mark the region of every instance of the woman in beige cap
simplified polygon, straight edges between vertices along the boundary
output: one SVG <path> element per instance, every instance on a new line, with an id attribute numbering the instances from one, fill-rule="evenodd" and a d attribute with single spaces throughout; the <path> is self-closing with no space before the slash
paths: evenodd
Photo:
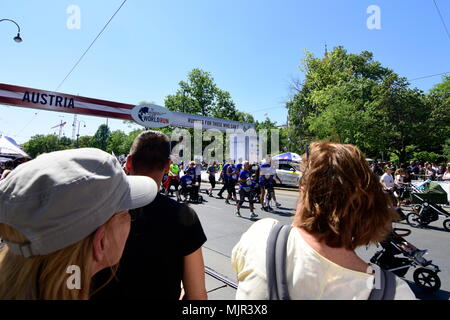
<path id="1" fill-rule="evenodd" d="M 87 148 L 61 151 L 45 154 L 16 168 L 8 177 L 0 182 L 0 236 L 6 244 L 0 252 L 0 299 L 89 299 L 92 276 L 102 269 L 116 265 L 119 261 L 129 232 L 131 218 L 127 210 L 140 207 L 153 201 L 157 193 L 156 183 L 150 177 L 134 176 L 126 176 L 117 160 L 109 154 L 98 149 Z"/>

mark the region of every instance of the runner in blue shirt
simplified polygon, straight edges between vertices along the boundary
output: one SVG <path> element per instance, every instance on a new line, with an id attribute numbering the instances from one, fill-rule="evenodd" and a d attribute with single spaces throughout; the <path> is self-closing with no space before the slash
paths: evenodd
<path id="1" fill-rule="evenodd" d="M 218 195 L 219 199 L 223 199 L 223 197 L 222 195 L 225 190 L 228 190 L 228 182 L 227 169 L 230 165 L 231 164 L 227 162 L 222 168 L 221 175 L 219 179 L 220 180 L 222 180 L 223 184 L 223 185 L 221 189 L 217 195 Z"/>
<path id="2" fill-rule="evenodd" d="M 213 196 L 212 191 L 215 187 L 216 183 L 216 174 L 217 170 L 216 163 L 215 160 L 207 169 L 208 176 L 211 187 L 207 190 L 207 192 L 211 198 Z"/>
<path id="3" fill-rule="evenodd" d="M 251 219 L 259 216 L 254 213 L 253 198 L 252 182 L 251 177 L 250 166 L 247 160 L 244 164 L 244 168 L 239 174 L 239 190 L 240 200 L 237 204 L 237 208 L 236 215 L 240 217 L 240 209 L 246 197 L 248 197 L 251 214 Z"/>
<path id="4" fill-rule="evenodd" d="M 194 161 L 191 161 L 189 164 L 189 168 L 188 166 L 187 170 L 192 177 L 195 178 L 196 174 L 196 169 L 195 167 L 196 165 Z"/>
<path id="5" fill-rule="evenodd" d="M 238 202 L 237 201 L 236 191 L 235 187 L 238 180 L 238 177 L 239 171 L 235 165 L 231 164 L 227 167 L 227 177 L 228 181 L 227 185 L 228 187 L 227 192 L 228 190 L 228 196 L 226 200 L 225 199 L 225 203 L 230 204 L 229 200 L 233 197 L 234 201 Z"/>
<path id="6" fill-rule="evenodd" d="M 269 204 L 265 204 L 265 196 L 266 192 L 270 193 L 273 200 L 274 200 L 277 207 L 281 207 L 281 204 L 277 202 L 274 189 L 275 185 L 275 178 L 281 182 L 276 174 L 276 170 L 271 166 L 270 159 L 265 163 L 260 166 L 260 179 L 259 181 L 261 186 L 261 190 L 260 201 L 263 210 L 268 211 L 270 208 Z"/>

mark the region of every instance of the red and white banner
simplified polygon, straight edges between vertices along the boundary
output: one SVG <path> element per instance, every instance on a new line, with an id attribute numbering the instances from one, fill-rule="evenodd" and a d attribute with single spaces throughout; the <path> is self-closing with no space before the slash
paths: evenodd
<path id="1" fill-rule="evenodd" d="M 134 105 L 114 102 L 71 95 L 18 86 L 0 83 L 0 104 L 41 109 L 45 110 L 96 116 L 129 120 L 133 120 L 131 114 L 131 110 L 136 106 Z"/>
<path id="2" fill-rule="evenodd" d="M 134 121 L 143 126 L 152 128 L 156 128 L 168 126 L 194 128 L 194 124 L 199 123 L 202 129 L 215 129 L 221 131 L 236 130 L 240 129 L 244 131 L 254 128 L 254 124 L 214 118 L 177 112 L 173 112 L 164 107 L 152 104 L 144 105 L 132 105 L 66 94 L 0 83 L 0 104 L 22 107 L 26 107 L 46 110 L 111 118 L 115 118 Z"/>

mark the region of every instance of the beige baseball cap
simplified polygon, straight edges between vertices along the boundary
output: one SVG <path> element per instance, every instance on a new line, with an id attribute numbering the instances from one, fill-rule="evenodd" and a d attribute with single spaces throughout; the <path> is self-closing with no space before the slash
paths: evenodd
<path id="1" fill-rule="evenodd" d="M 27 257 L 48 254 L 78 242 L 93 233 L 97 228 L 105 223 L 116 213 L 120 211 L 142 207 L 153 201 L 159 191 L 153 179 L 143 176 L 127 176 L 114 156 L 99 149 L 89 148 L 81 148 L 54 152 L 42 155 L 17 167 L 8 177 L 0 182 L 0 222 L 12 226 L 27 238 L 29 242 L 25 244 L 21 244 L 5 241 L 12 252 Z"/>

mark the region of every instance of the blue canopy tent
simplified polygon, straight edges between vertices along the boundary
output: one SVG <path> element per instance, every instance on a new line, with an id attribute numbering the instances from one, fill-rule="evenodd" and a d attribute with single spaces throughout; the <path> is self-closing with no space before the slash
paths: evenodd
<path id="1" fill-rule="evenodd" d="M 272 157 L 272 160 L 274 161 L 278 161 L 295 162 L 300 163 L 301 161 L 301 156 L 295 153 L 287 152 Z"/>

